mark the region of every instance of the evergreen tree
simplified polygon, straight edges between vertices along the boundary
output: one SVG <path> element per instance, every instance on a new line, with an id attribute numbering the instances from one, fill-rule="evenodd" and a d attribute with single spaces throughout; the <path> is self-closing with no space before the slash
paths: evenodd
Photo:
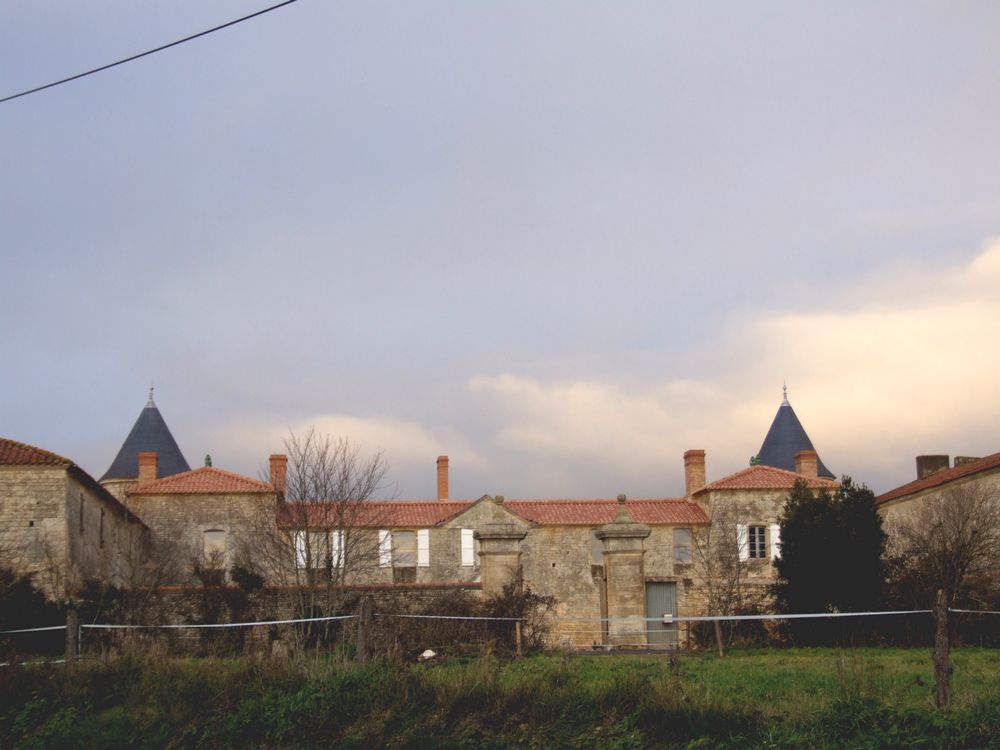
<path id="1" fill-rule="evenodd" d="M 885 587 L 882 558 L 886 540 L 881 518 L 875 507 L 873 493 L 864 485 L 856 486 L 849 477 L 844 477 L 838 490 L 833 493 L 823 490 L 814 494 L 801 479 L 795 484 L 786 502 L 781 518 L 781 554 L 776 563 L 779 580 L 774 589 L 779 611 L 789 613 L 861 611 L 880 608 L 884 601 Z M 791 622 L 791 630 L 796 640 L 802 642 L 828 642 L 846 634 L 856 634 L 859 628 L 834 621 L 799 620 Z"/>

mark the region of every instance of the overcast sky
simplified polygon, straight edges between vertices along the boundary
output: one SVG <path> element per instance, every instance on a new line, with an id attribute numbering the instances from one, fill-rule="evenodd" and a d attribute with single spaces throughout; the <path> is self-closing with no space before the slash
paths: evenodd
<path id="1" fill-rule="evenodd" d="M 386 452 L 397 497 L 433 497 L 437 454 L 452 456 L 452 497 L 681 496 L 684 449 L 705 448 L 710 480 L 744 467 L 758 448 L 781 401 L 781 383 L 827 467 L 883 491 L 914 478 L 915 454 L 985 455 L 1000 450 L 1000 53 L 1000 5 L 994 2 L 795 3 L 393 2 L 337 3 L 301 0 L 273 13 L 104 73 L 0 105 L 0 434 L 66 455 L 98 477 L 107 469 L 156 382 L 156 401 L 192 467 L 211 452 L 216 466 L 254 475 L 289 433 L 312 426 Z M 127 56 L 261 9 L 268 1 L 8 0 L 0 5 L 0 97 Z"/>

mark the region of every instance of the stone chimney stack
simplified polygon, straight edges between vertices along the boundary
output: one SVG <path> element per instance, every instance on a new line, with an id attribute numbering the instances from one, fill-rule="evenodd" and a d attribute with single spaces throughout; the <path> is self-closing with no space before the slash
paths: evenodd
<path id="1" fill-rule="evenodd" d="M 687 450 L 683 455 L 685 470 L 685 491 L 688 498 L 692 497 L 694 493 L 704 487 L 706 483 L 706 466 L 705 451 L 700 449 Z"/>
<path id="2" fill-rule="evenodd" d="M 437 500 L 444 501 L 449 499 L 449 459 L 447 455 L 442 455 L 437 458 Z"/>
<path id="3" fill-rule="evenodd" d="M 287 467 L 287 455 L 283 454 L 271 454 L 269 457 L 269 469 L 270 481 L 280 495 L 284 495 L 286 487 Z"/>
<path id="4" fill-rule="evenodd" d="M 953 466 L 956 467 L 979 460 L 981 457 L 965 456 L 957 456 L 957 454 L 954 458 Z"/>
<path id="5" fill-rule="evenodd" d="M 795 454 L 795 473 L 810 478 L 818 478 L 818 455 L 816 451 L 812 450 L 803 450 Z"/>
<path id="6" fill-rule="evenodd" d="M 158 456 L 157 452 L 140 452 L 138 455 L 138 481 L 140 484 L 156 480 L 158 477 Z"/>
<path id="7" fill-rule="evenodd" d="M 944 470 L 949 468 L 949 455 L 921 455 L 916 457 L 917 479 L 922 479 L 939 471 Z"/>

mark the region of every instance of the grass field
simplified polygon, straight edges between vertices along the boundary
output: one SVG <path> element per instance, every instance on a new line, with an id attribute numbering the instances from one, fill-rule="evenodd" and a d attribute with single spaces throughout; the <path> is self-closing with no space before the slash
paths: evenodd
<path id="1" fill-rule="evenodd" d="M 947 716 L 934 710 L 931 659 L 927 650 L 873 649 L 790 649 L 734 652 L 721 659 L 711 656 L 569 656 L 545 654 L 513 662 L 489 658 L 422 664 L 376 664 L 363 667 L 333 661 L 300 663 L 211 660 L 152 661 L 134 657 L 82 664 L 72 674 L 63 669 L 9 669 L 0 674 L 0 739 L 9 747 L 276 747 L 523 748 L 762 747 L 953 748 L 1000 747 L 1000 651 L 987 649 L 955 650 L 955 709 Z"/>

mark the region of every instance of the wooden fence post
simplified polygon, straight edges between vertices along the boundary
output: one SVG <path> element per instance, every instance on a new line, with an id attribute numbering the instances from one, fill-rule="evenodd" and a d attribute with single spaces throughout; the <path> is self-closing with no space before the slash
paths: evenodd
<path id="1" fill-rule="evenodd" d="M 65 647 L 65 661 L 68 667 L 72 667 L 76 662 L 78 657 L 79 643 L 79 616 L 75 609 L 69 608 L 66 612 Z"/>
<path id="2" fill-rule="evenodd" d="M 373 604 L 370 596 L 364 596 L 360 601 L 357 614 L 357 625 L 356 658 L 358 662 L 363 664 L 368 662 L 370 658 L 369 632 L 373 611 Z"/>
<path id="3" fill-rule="evenodd" d="M 521 658 L 523 656 L 522 645 L 522 623 L 520 619 L 515 622 L 515 631 L 516 653 L 517 658 Z"/>
<path id="4" fill-rule="evenodd" d="M 936 704 L 939 709 L 946 710 L 950 709 L 950 689 L 953 667 L 950 662 L 949 653 L 948 605 L 944 590 L 938 590 L 936 597 L 933 611 L 936 625 L 934 653 L 933 657 L 936 688 Z"/>

